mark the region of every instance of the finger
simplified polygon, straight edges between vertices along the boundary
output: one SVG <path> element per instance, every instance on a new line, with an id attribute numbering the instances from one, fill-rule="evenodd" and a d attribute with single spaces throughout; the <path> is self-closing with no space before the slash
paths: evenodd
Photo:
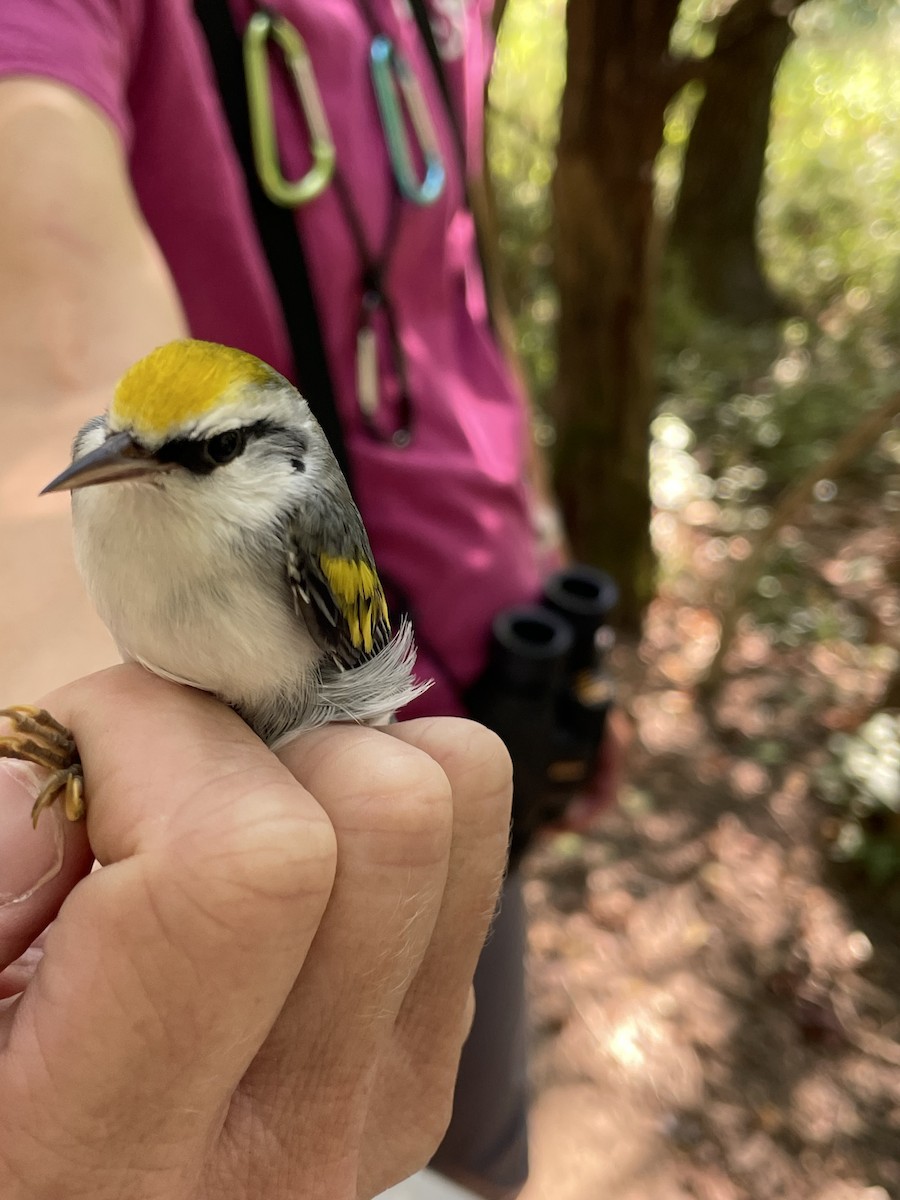
<path id="1" fill-rule="evenodd" d="M 5 1112 L 15 1113 L 23 1131 L 61 1124 L 78 1144 L 109 1143 L 111 1160 L 122 1146 L 138 1166 L 162 1137 L 173 1148 L 170 1167 L 195 1136 L 209 1137 L 210 1112 L 218 1115 L 282 1005 L 296 977 L 327 901 L 334 870 L 334 835 L 322 810 L 233 712 L 205 695 L 156 679 L 137 667 L 120 667 L 67 687 L 45 701 L 51 712 L 74 731 L 84 764 L 89 835 L 105 868 L 90 875 L 70 894 L 46 938 L 44 958 L 16 1011 L 0 1076 Z M 12 1068 L 15 1062 L 35 1064 L 26 1080 Z"/>
<path id="2" fill-rule="evenodd" d="M 406 988 L 424 956 L 444 890 L 450 844 L 451 798 L 446 778 L 432 760 L 412 746 L 385 738 L 373 729 L 332 726 L 284 747 L 284 758 L 298 779 L 316 795 L 332 822 L 338 841 L 338 865 L 333 894 L 300 978 L 246 1081 L 256 1103 L 281 1106 L 282 1136 L 294 1142 L 296 1159 L 306 1161 L 299 1139 L 308 1141 L 320 1160 L 324 1157 L 323 1134 L 333 1131 L 332 1101 L 343 1108 L 338 1151 L 353 1140 L 354 1121 L 360 1128 L 368 1101 L 366 1080 L 371 1076 L 381 1043 L 388 1036 Z M 300 1030 L 318 1049 L 312 1068 L 307 1048 L 297 1036 Z M 326 1089 L 310 1074 L 312 1069 L 328 1083 Z"/>
<path id="3" fill-rule="evenodd" d="M 8 1002 L 18 996 L 25 988 L 32 977 L 42 957 L 43 951 L 36 947 L 30 947 L 6 969 L 0 973 L 0 1002 Z"/>
<path id="4" fill-rule="evenodd" d="M 92 858 L 83 826 L 66 821 L 56 806 L 43 814 L 36 829 L 32 826 L 31 809 L 49 773 L 25 761 L 0 759 L 0 973 L 20 956 L 55 916 L 63 900 L 79 879 L 89 871 Z M 0 994 L 11 994 L 4 990 L 0 982 Z"/>
<path id="5" fill-rule="evenodd" d="M 460 1050 L 470 1027 L 472 1015 L 471 984 L 478 959 L 495 907 L 507 857 L 512 785 L 511 765 L 505 748 L 495 735 L 471 721 L 446 718 L 417 720 L 390 726 L 384 732 L 391 738 L 421 750 L 440 766 L 451 786 L 453 797 L 453 831 L 447 881 L 440 909 L 426 953 L 405 994 L 395 1028 L 408 1049 L 385 1060 L 376 1085 L 384 1109 L 398 1114 L 392 1133 L 395 1138 L 430 1139 L 433 1151 L 447 1123 Z M 374 1109 L 366 1141 L 385 1136 L 378 1109 Z M 368 1184 L 377 1191 L 391 1181 L 375 1177 Z M 378 1158 L 370 1144 L 362 1157 L 377 1164 Z"/>
<path id="6" fill-rule="evenodd" d="M 453 796 L 453 830 L 447 880 L 440 910 L 427 952 L 402 1006 L 404 1019 L 417 1021 L 436 1016 L 443 1021 L 444 1004 L 434 1007 L 421 1001 L 437 996 L 455 1003 L 463 1028 L 466 1024 L 469 989 L 484 939 L 493 915 L 506 863 L 512 795 L 512 774 L 509 755 L 498 737 L 483 727 L 469 720 L 445 718 L 402 723 L 385 728 L 389 736 L 421 750 L 440 766 L 449 781 Z"/>

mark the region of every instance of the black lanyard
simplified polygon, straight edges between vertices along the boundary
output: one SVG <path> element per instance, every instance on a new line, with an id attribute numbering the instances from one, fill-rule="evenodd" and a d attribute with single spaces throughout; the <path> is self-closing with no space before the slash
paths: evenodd
<path id="1" fill-rule="evenodd" d="M 293 212 L 277 206 L 265 194 L 255 169 L 244 70 L 242 39 L 236 27 L 227 0 L 194 0 L 195 12 L 207 44 L 224 113 L 243 174 L 253 218 L 280 303 L 294 363 L 295 380 L 320 425 L 351 487 L 352 473 L 336 405 L 335 393 L 311 280 Z"/>
<path id="2" fill-rule="evenodd" d="M 361 265 L 361 299 L 357 322 L 356 367 L 357 402 L 363 423 L 370 434 L 381 440 L 389 440 L 398 446 L 406 446 L 411 439 L 412 409 L 407 383 L 406 359 L 398 333 L 393 303 L 387 293 L 387 279 L 399 232 L 403 201 L 392 175 L 387 226 L 380 246 L 376 252 L 369 247 L 338 157 L 332 183 L 354 242 Z M 399 391 L 399 407 L 393 427 L 385 436 L 379 422 L 381 370 L 378 360 L 378 318 L 384 321 L 393 370 Z M 359 8 L 373 38 L 383 33 L 368 0 L 358 0 Z"/>
<path id="3" fill-rule="evenodd" d="M 255 168 L 243 64 L 241 36 L 234 23 L 227 0 L 194 0 L 194 8 L 208 46 L 224 111 L 243 171 L 254 220 L 280 301 L 294 361 L 296 379 L 328 439 L 345 474 L 350 478 L 350 465 L 337 412 L 335 394 L 312 283 L 293 211 L 276 205 L 264 193 Z M 391 304 L 385 296 L 385 281 L 396 241 L 403 200 L 393 186 L 388 226 L 379 248 L 369 247 L 347 186 L 337 166 L 333 183 L 361 264 L 361 305 L 358 330 L 373 329 L 379 317 L 385 321 L 400 397 L 397 419 L 387 438 L 401 445 L 409 441 L 412 412 L 406 381 L 405 363 Z M 465 184 L 465 158 L 462 131 L 423 0 L 408 0 L 429 57 L 452 128 L 462 179 Z M 368 0 L 360 0 L 364 17 L 372 32 L 380 31 Z M 370 415 L 362 411 L 364 425 L 373 436 L 385 439 Z"/>

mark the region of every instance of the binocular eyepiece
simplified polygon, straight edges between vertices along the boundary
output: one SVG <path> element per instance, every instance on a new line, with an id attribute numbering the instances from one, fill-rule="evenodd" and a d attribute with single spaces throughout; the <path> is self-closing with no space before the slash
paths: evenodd
<path id="1" fill-rule="evenodd" d="M 572 795 L 591 778 L 613 693 L 606 660 L 615 638 L 606 622 L 619 597 L 616 583 L 608 574 L 583 564 L 557 571 L 546 583 L 541 603 L 505 609 L 494 618 L 488 667 L 468 695 L 471 714 L 503 738 L 514 764 L 514 790 L 511 859 L 518 859 L 539 826 L 559 817 Z"/>

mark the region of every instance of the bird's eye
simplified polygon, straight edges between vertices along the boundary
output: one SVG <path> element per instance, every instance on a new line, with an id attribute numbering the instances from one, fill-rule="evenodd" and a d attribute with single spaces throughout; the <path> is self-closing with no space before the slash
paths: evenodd
<path id="1" fill-rule="evenodd" d="M 211 438 L 205 443 L 205 454 L 208 460 L 217 466 L 225 465 L 233 460 L 244 450 L 246 443 L 246 434 L 244 430 L 236 429 L 226 431 Z"/>

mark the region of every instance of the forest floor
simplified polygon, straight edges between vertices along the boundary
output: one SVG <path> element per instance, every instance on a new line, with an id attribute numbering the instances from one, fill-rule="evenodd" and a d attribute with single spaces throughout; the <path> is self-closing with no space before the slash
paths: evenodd
<path id="1" fill-rule="evenodd" d="M 673 535 L 689 568 L 653 603 L 640 646 L 621 646 L 616 653 L 620 739 L 628 743 L 619 801 L 588 834 L 549 836 L 526 860 L 533 1014 L 533 1169 L 527 1200 L 897 1200 L 900 1194 L 900 887 L 877 889 L 829 856 L 835 812 L 817 793 L 816 773 L 833 730 L 854 729 L 877 704 L 886 679 L 872 665 L 871 644 L 898 645 L 900 533 L 875 484 L 857 481 L 805 514 L 803 528 L 783 530 L 782 541 L 805 541 L 805 569 L 855 610 L 864 633 L 856 644 L 838 637 L 779 650 L 753 620 L 744 621 L 719 687 L 705 701 L 698 685 L 718 645 L 718 616 L 698 601 L 727 567 L 714 529 L 681 521 Z"/>

